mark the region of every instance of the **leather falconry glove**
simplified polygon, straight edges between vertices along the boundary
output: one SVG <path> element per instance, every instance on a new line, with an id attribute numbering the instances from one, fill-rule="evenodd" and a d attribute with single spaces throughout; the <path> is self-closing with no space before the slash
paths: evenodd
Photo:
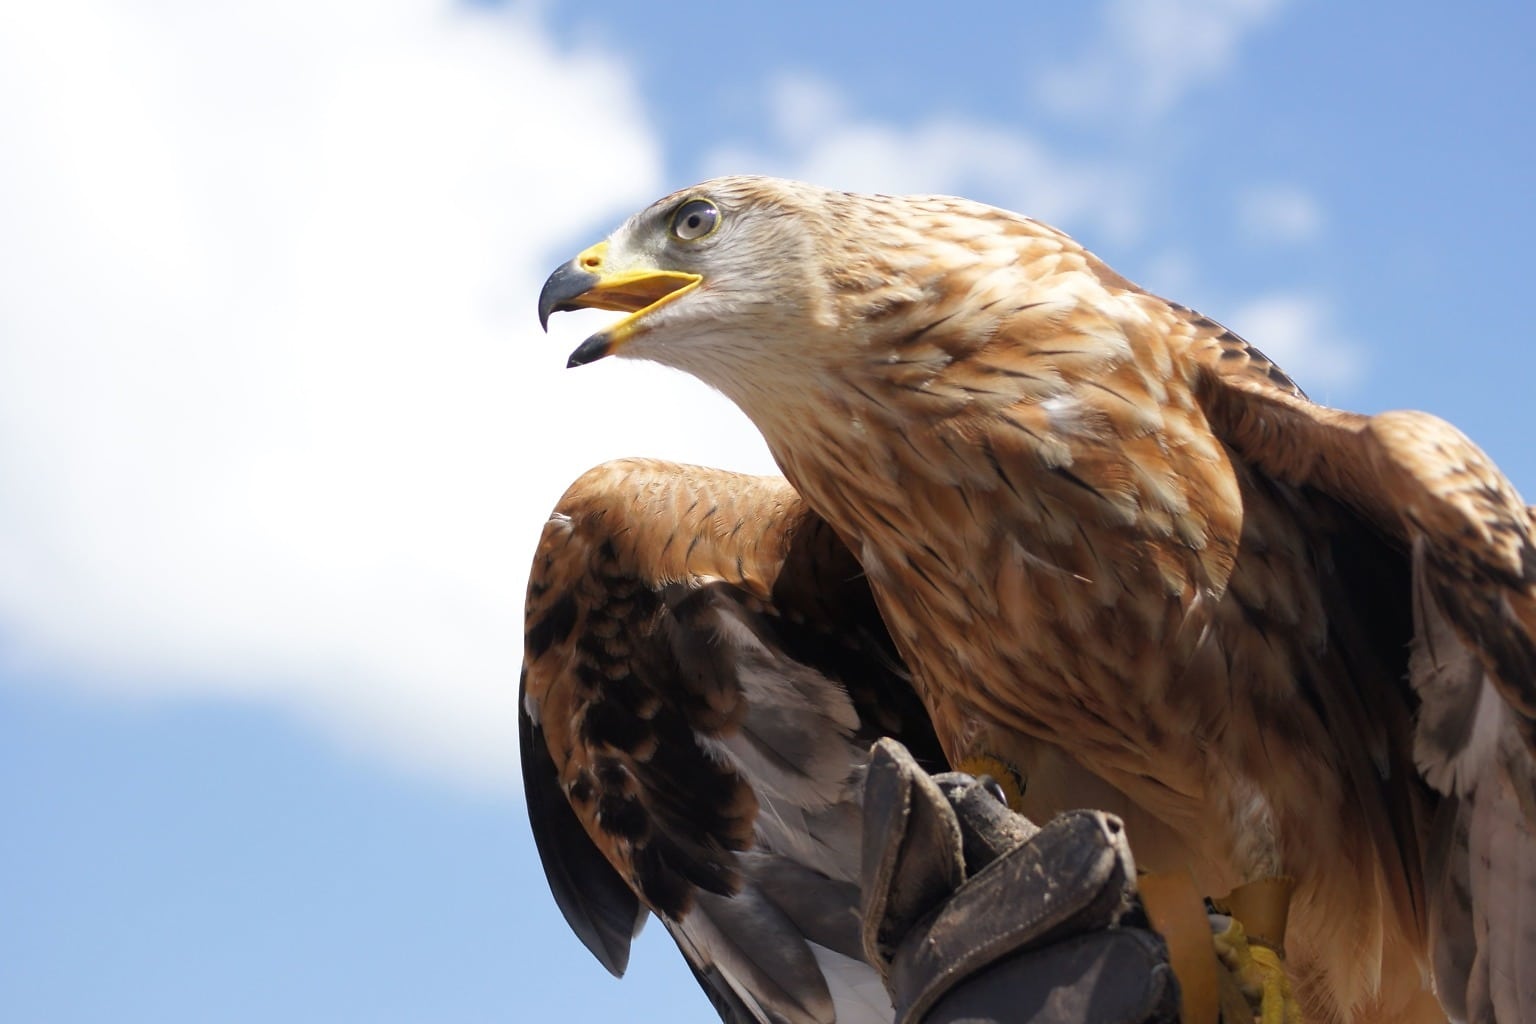
<path id="1" fill-rule="evenodd" d="M 1149 928 L 1136 894 L 1135 871 L 1121 822 L 1110 814 L 1084 810 L 1060 815 L 1041 829 L 1007 808 L 986 780 L 959 773 L 928 776 L 899 743 L 886 738 L 875 745 L 866 783 L 863 840 L 864 943 L 867 959 L 881 971 L 896 1008 L 896 1024 L 1000 1024 L 1025 1020 L 1047 1024 L 1170 1022 L 1178 1020 L 1178 990 L 1163 940 Z"/>

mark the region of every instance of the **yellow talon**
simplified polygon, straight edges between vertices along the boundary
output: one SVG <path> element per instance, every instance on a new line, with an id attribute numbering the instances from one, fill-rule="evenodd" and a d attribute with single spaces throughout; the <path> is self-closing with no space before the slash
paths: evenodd
<path id="1" fill-rule="evenodd" d="M 1259 1024 L 1301 1024 L 1301 1013 L 1292 993 L 1281 956 L 1276 950 L 1249 939 L 1240 920 L 1232 919 L 1227 928 L 1213 936 L 1218 958 L 1236 982 L 1238 988 L 1254 1012 L 1254 1020 Z"/>

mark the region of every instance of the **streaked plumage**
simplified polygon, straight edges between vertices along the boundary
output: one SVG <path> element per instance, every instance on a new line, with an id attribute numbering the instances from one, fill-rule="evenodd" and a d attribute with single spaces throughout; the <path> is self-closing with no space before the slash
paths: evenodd
<path id="1" fill-rule="evenodd" d="M 615 353 L 676 365 L 726 393 L 756 422 L 792 485 L 856 555 L 950 759 L 999 756 L 1027 776 L 1024 811 L 1037 819 L 1083 804 L 1122 814 L 1141 867 L 1190 872 L 1210 896 L 1273 874 L 1295 878 L 1286 954 L 1304 1006 L 1312 1020 L 1422 1020 L 1438 1016 L 1423 989 L 1432 962 L 1447 1009 L 1475 1020 L 1536 1020 L 1536 770 L 1536 549 L 1530 512 L 1497 468 L 1453 427 L 1420 412 L 1361 416 L 1316 405 L 1256 349 L 1209 319 L 1136 288 L 1063 234 L 1027 218 L 958 199 L 850 195 L 769 178 L 712 181 L 661 200 L 550 278 L 541 312 L 587 304 L 634 314 L 582 344 L 573 363 Z"/>
<path id="2" fill-rule="evenodd" d="M 573 929 L 610 972 L 623 973 L 631 936 L 648 909 L 662 920 L 726 1020 L 736 1024 L 870 1024 L 892 1018 L 880 977 L 862 961 L 858 912 L 859 797 L 869 746 L 880 735 L 898 735 L 936 763 L 942 757 L 853 557 L 783 481 L 634 459 L 597 467 L 569 489 L 544 530 L 529 583 L 521 729 L 523 768 L 533 830 L 552 890 Z"/>

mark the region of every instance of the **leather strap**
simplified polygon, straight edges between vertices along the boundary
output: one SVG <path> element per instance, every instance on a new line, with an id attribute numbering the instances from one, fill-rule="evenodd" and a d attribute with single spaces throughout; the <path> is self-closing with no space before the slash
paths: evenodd
<path id="1" fill-rule="evenodd" d="M 1220 1015 L 1218 967 L 1213 944 L 1210 920 L 1191 876 L 1186 873 L 1149 873 L 1139 876 L 1138 887 L 1142 902 L 1152 927 L 1161 934 L 1168 946 L 1171 964 L 1181 992 L 1181 1021 L 1185 1024 L 1218 1024 Z"/>
<path id="2" fill-rule="evenodd" d="M 1250 942 L 1258 942 L 1278 952 L 1283 951 L 1290 902 L 1294 886 L 1293 880 L 1285 876 L 1271 876 L 1236 887 L 1225 899 L 1213 901 L 1218 911 L 1228 914 L 1242 923 Z"/>

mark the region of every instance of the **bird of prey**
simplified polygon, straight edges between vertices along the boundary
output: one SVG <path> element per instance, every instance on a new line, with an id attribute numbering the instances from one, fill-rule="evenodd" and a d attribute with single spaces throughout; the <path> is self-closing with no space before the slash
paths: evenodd
<path id="1" fill-rule="evenodd" d="M 1025 781 L 1020 810 L 1040 821 L 1067 807 L 1094 806 L 1122 815 L 1140 868 L 1189 874 L 1209 897 L 1272 879 L 1288 894 L 1287 968 L 1306 1016 L 1315 1021 L 1536 1020 L 1536 528 L 1512 485 L 1479 449 L 1446 422 L 1414 411 L 1362 416 L 1314 404 L 1261 352 L 1212 320 L 1139 289 L 1061 232 L 1026 217 L 956 198 L 855 195 L 771 178 L 717 178 L 658 201 L 551 275 L 540 298 L 540 314 L 587 306 L 629 313 L 576 348 L 573 366 L 616 353 L 686 370 L 733 399 L 758 426 L 789 483 L 855 557 L 950 761 L 1001 760 Z M 652 544 L 689 544 L 670 522 L 650 523 Z"/>
<path id="2" fill-rule="evenodd" d="M 853 555 L 784 481 L 633 459 L 589 470 L 563 497 L 543 532 L 529 581 L 520 723 L 524 783 L 534 835 L 553 894 L 574 931 L 611 973 L 624 973 L 631 937 L 649 911 L 661 919 L 728 1024 L 889 1024 L 894 1013 L 878 972 L 864 962 L 859 917 L 860 797 L 871 744 L 881 736 L 898 736 L 937 769 L 944 758 Z"/>

